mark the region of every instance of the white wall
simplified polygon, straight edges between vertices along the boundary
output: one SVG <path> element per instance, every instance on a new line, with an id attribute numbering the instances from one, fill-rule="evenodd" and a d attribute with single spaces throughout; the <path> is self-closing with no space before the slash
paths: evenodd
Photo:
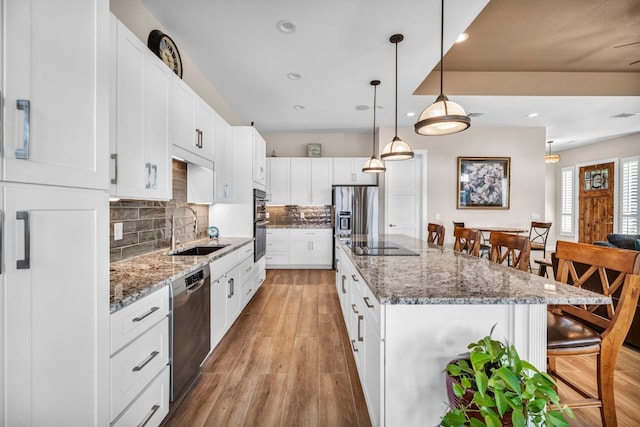
<path id="1" fill-rule="evenodd" d="M 427 150 L 426 192 L 426 221 L 444 224 L 446 231 L 446 242 L 452 242 L 452 221 L 463 221 L 470 226 L 514 226 L 529 229 L 533 213 L 539 215 L 541 220 L 545 220 L 545 129 L 532 127 L 514 128 L 501 127 L 497 128 L 471 128 L 461 133 L 438 137 L 419 136 L 410 128 L 399 128 L 398 136 L 414 148 Z M 510 206 L 508 210 L 457 209 L 457 156 L 474 157 L 511 157 Z M 394 137 L 394 128 L 380 128 L 380 144 L 381 148 Z"/>
<path id="2" fill-rule="evenodd" d="M 223 118 L 232 125 L 246 125 L 237 114 L 193 62 L 186 51 L 180 48 L 180 44 L 173 34 L 169 34 L 177 44 L 183 64 L 183 80 Z M 110 8 L 112 13 L 121 21 L 141 40 L 146 44 L 149 33 L 155 29 L 166 31 L 159 22 L 142 3 L 140 0 L 110 0 Z"/>
<path id="3" fill-rule="evenodd" d="M 372 132 L 365 133 L 309 132 L 305 133 L 289 132 L 270 133 L 266 132 L 261 134 L 266 142 L 266 149 L 267 157 L 271 155 L 274 150 L 278 157 L 307 157 L 307 144 L 314 143 L 318 143 L 322 144 L 321 153 L 322 157 L 370 157 L 372 153 Z"/>
<path id="4" fill-rule="evenodd" d="M 640 155 L 640 133 L 628 135 L 560 152 L 561 157 L 561 161 L 552 165 L 547 165 L 551 173 L 548 180 L 553 182 L 553 186 L 548 186 L 546 197 L 546 204 L 553 207 L 554 216 L 552 220 L 557 226 L 554 225 L 551 230 L 548 246 L 555 247 L 555 243 L 558 239 L 563 240 L 577 240 L 577 235 L 573 238 L 566 236 L 559 236 L 559 228 L 561 213 L 561 206 L 560 202 L 561 194 L 561 180 L 560 175 L 563 167 L 590 164 L 596 164 L 606 160 L 607 161 Z M 619 171 L 616 171 L 616 180 L 619 180 Z M 616 189 L 615 196 L 617 200 L 619 194 Z M 576 206 L 576 212 L 578 212 L 579 206 Z M 620 189 L 616 184 L 615 188 Z M 618 216 L 619 212 L 614 212 Z"/>

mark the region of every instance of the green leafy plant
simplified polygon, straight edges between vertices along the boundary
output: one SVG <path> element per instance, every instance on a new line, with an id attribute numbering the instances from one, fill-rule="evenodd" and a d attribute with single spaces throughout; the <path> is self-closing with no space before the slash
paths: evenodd
<path id="1" fill-rule="evenodd" d="M 469 356 L 450 362 L 447 367 L 447 372 L 450 378 L 453 392 L 457 398 L 455 402 L 442 418 L 441 425 L 447 427 L 465 426 L 478 427 L 498 427 L 506 424 L 521 427 L 527 426 L 529 422 L 536 426 L 566 427 L 570 426 L 564 415 L 574 418 L 573 413 L 569 407 L 560 405 L 555 380 L 545 372 L 541 372 L 528 362 L 521 360 L 514 346 L 494 340 L 489 335 L 477 342 L 469 345 Z M 550 404 L 555 408 L 550 410 Z"/>

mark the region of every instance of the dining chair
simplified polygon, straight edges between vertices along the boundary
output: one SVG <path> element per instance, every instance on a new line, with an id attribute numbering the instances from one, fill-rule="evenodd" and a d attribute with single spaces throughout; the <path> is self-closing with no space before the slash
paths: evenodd
<path id="1" fill-rule="evenodd" d="M 530 247 L 529 237 L 499 232 L 490 232 L 490 261 L 502 264 L 506 261 L 506 265 L 525 271 L 529 271 Z"/>
<path id="2" fill-rule="evenodd" d="M 490 247 L 489 245 L 485 244 L 485 238 L 484 234 L 481 232 L 481 239 L 480 243 L 479 256 L 482 256 L 487 255 L 487 259 L 489 257 Z M 465 227 L 465 222 L 460 222 L 452 221 L 454 226 L 454 230 L 457 227 Z"/>
<path id="3" fill-rule="evenodd" d="M 619 296 L 617 304 L 593 305 L 559 305 L 551 307 L 547 314 L 547 344 L 548 372 L 556 378 L 580 394 L 584 399 L 579 401 L 559 402 L 574 408 L 599 407 L 603 427 L 617 426 L 614 389 L 614 378 L 616 362 L 622 345 L 631 326 L 640 294 L 640 252 L 558 240 L 554 256 L 557 262 L 556 280 L 579 288 L 588 281 L 591 286 L 595 280 L 601 287 L 601 293 L 607 296 Z M 597 397 L 588 392 L 557 371 L 555 358 L 562 357 L 583 356 L 596 354 Z"/>
<path id="4" fill-rule="evenodd" d="M 452 221 L 453 222 L 454 230 L 457 227 L 463 227 L 463 228 L 465 227 L 465 223 L 464 222 L 460 222 Z"/>
<path id="5" fill-rule="evenodd" d="M 445 228 L 442 224 L 429 223 L 427 227 L 428 236 L 427 241 L 429 243 L 435 244 L 439 246 L 443 246 L 444 242 L 445 232 Z"/>
<path id="6" fill-rule="evenodd" d="M 480 254 L 480 243 L 482 239 L 482 235 L 479 230 L 460 227 L 456 227 L 454 230 L 454 251 L 467 253 L 478 257 Z"/>
<path id="7" fill-rule="evenodd" d="M 531 251 L 542 251 L 543 255 L 543 259 L 546 259 L 546 246 L 547 240 L 551 226 L 552 226 L 552 222 L 545 223 L 541 222 L 532 221 L 531 223 L 529 236 Z M 529 271 L 531 271 L 531 267 L 529 265 Z"/>

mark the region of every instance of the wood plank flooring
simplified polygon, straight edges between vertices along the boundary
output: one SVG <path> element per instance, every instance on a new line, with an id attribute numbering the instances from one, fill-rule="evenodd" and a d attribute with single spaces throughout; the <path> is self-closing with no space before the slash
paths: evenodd
<path id="1" fill-rule="evenodd" d="M 335 272 L 330 270 L 268 270 L 266 281 L 214 351 L 205 362 L 199 379 L 181 400 L 171 405 L 170 414 L 162 424 L 166 426 L 371 426 L 355 364 L 350 349 L 334 283 Z"/>
<path id="2" fill-rule="evenodd" d="M 215 350 L 204 363 L 201 377 L 184 398 L 173 404 L 162 426 L 369 426 L 370 421 L 345 329 L 334 284 L 334 272 L 330 270 L 268 270 L 266 281 Z M 618 361 L 616 377 L 616 402 L 619 427 L 640 425 L 640 351 L 624 347 Z M 588 356 L 577 363 L 558 360 L 559 370 L 583 383 L 585 387 L 594 387 L 593 373 L 594 363 Z M 598 409 L 575 410 L 576 418 L 570 425 L 585 427 L 601 427 Z M 563 398 L 570 396 L 572 392 L 562 385 L 559 392 Z"/>

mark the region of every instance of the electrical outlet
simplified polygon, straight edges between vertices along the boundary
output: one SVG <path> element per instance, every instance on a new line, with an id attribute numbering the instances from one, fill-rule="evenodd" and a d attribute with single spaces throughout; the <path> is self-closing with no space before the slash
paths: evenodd
<path id="1" fill-rule="evenodd" d="M 305 215 L 304 212 L 300 212 L 300 217 L 301 219 L 305 219 Z"/>
<path id="2" fill-rule="evenodd" d="M 121 223 L 114 223 L 114 241 L 120 240 L 123 239 L 123 223 L 119 222 Z"/>
<path id="3" fill-rule="evenodd" d="M 435 220 L 440 220 L 440 215 L 441 214 L 437 213 L 435 215 Z"/>

